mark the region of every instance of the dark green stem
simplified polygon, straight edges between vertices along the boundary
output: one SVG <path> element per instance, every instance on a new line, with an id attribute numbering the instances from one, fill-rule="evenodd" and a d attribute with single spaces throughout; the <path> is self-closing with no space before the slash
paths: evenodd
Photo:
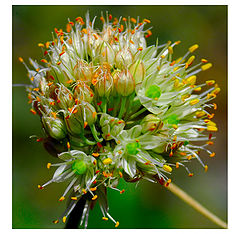
<path id="1" fill-rule="evenodd" d="M 101 107 L 102 105 L 102 112 L 105 113 L 106 113 L 107 109 L 107 102 L 106 97 L 103 97 Z"/>
<path id="2" fill-rule="evenodd" d="M 103 140 L 103 138 L 101 138 L 99 139 L 97 135 L 98 135 L 98 133 L 96 129 L 94 124 L 90 126 L 90 128 L 92 132 L 94 139 L 98 142 L 102 142 Z"/>
<path id="3" fill-rule="evenodd" d="M 131 120 L 135 118 L 147 110 L 144 108 L 140 110 L 131 116 L 130 116 L 129 120 Z"/>
<path id="4" fill-rule="evenodd" d="M 125 108 L 127 97 L 122 97 L 121 103 L 121 107 L 119 113 L 118 118 L 121 119 L 124 113 L 125 109 Z"/>

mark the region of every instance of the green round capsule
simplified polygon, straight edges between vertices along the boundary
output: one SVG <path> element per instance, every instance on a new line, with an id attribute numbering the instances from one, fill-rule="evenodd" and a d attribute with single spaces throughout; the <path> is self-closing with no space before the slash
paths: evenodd
<path id="1" fill-rule="evenodd" d="M 155 99 L 155 98 L 159 98 L 161 95 L 161 90 L 157 85 L 153 85 L 151 86 L 150 86 L 147 90 L 145 94 L 147 97 Z"/>
<path id="2" fill-rule="evenodd" d="M 75 161 L 72 165 L 72 169 L 76 171 L 77 172 L 75 173 L 80 175 L 85 173 L 87 169 L 87 166 L 85 162 L 80 160 Z"/>
<path id="3" fill-rule="evenodd" d="M 128 143 L 126 146 L 127 153 L 132 155 L 136 155 L 139 151 L 138 148 L 140 148 L 140 143 L 138 142 L 131 142 L 133 143 Z"/>
<path id="4" fill-rule="evenodd" d="M 178 116 L 175 114 L 172 115 L 167 118 L 168 125 L 169 124 L 176 124 L 176 126 L 179 122 Z"/>

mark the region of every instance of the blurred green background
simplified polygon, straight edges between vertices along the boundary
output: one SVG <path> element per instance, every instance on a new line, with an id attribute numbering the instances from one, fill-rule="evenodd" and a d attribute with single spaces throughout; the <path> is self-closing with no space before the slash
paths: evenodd
<path id="1" fill-rule="evenodd" d="M 214 78 L 222 89 L 215 102 L 219 105 L 215 113 L 214 121 L 218 124 L 219 131 L 215 134 L 217 138 L 212 148 L 216 153 L 216 157 L 212 158 L 202 152 L 200 157 L 209 166 L 209 170 L 206 174 L 198 162 L 191 163 L 190 168 L 195 172 L 192 178 L 188 177 L 185 171 L 181 168 L 173 173 L 173 181 L 223 220 L 227 220 L 227 6 L 13 6 L 13 83 L 28 83 L 25 67 L 18 60 L 19 55 L 27 61 L 28 57 L 41 60 L 42 53 L 37 44 L 51 39 L 51 33 L 55 27 L 64 29 L 69 17 L 72 21 L 78 16 L 84 16 L 88 9 L 91 17 L 101 16 L 101 12 L 109 11 L 114 17 L 127 16 L 146 18 L 151 20 L 153 34 L 148 40 L 148 44 L 154 43 L 157 38 L 161 42 L 181 40 L 183 42 L 173 51 L 176 58 L 184 54 L 188 47 L 196 43 L 201 47 L 196 51 L 197 59 L 205 58 L 213 63 L 213 68 L 198 75 L 199 82 Z M 40 119 L 29 112 L 30 107 L 25 90 L 21 87 L 14 87 L 13 92 L 13 182 L 12 209 L 13 228 L 64 228 L 63 224 L 53 224 L 52 220 L 56 219 L 65 210 L 65 204 L 57 201 L 64 190 L 66 184 L 53 184 L 42 191 L 38 190 L 37 185 L 43 183 L 51 178 L 53 170 L 46 170 L 46 163 L 58 161 L 46 153 L 41 144 L 29 139 L 29 135 L 41 135 Z M 120 187 L 127 191 L 121 195 L 115 191 L 108 191 L 110 212 L 120 223 L 119 228 L 219 228 L 159 185 L 143 181 L 137 187 L 133 184 L 120 183 Z M 114 228 L 114 223 L 102 221 L 99 207 L 97 206 L 90 214 L 88 228 Z"/>

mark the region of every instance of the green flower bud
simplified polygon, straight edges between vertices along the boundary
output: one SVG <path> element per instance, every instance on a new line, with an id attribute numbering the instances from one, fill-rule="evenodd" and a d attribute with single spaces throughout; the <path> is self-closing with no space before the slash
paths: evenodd
<path id="1" fill-rule="evenodd" d="M 144 133 L 148 132 L 149 131 L 154 131 L 158 129 L 162 128 L 163 124 L 159 117 L 155 116 L 157 115 L 150 114 L 148 115 L 141 121 L 142 131 Z"/>
<path id="2" fill-rule="evenodd" d="M 140 85 L 144 78 L 145 74 L 145 70 L 143 62 L 140 60 L 138 60 L 132 64 L 129 68 L 129 70 L 131 73 L 135 81 L 136 88 L 138 89 Z"/>
<path id="3" fill-rule="evenodd" d="M 64 123 L 62 119 L 51 117 L 46 116 L 42 116 L 42 121 L 44 128 L 49 135 L 54 138 L 58 140 L 65 138 L 66 134 L 66 128 Z"/>
<path id="4" fill-rule="evenodd" d="M 58 89 L 57 98 L 57 102 L 59 106 L 60 107 L 64 109 L 71 108 L 73 106 L 74 102 L 73 95 L 71 91 L 63 85 L 60 85 Z"/>
<path id="5" fill-rule="evenodd" d="M 125 70 L 118 74 L 115 85 L 117 91 L 120 95 L 124 96 L 128 96 L 134 92 L 135 88 L 135 83 L 134 79 L 132 75 L 129 71 L 130 70 Z"/>
<path id="6" fill-rule="evenodd" d="M 67 127 L 68 132 L 72 135 L 76 135 L 79 136 L 83 130 L 83 124 L 84 124 L 81 117 L 79 119 L 79 115 L 76 115 L 79 113 L 72 114 L 74 113 L 66 112 L 65 113 L 65 119 L 64 117 L 65 123 Z"/>
<path id="7" fill-rule="evenodd" d="M 124 50 L 120 50 L 116 55 L 115 59 L 117 68 L 121 69 L 129 67 L 127 66 L 132 63 L 133 59 L 133 57 L 130 51 L 131 50 L 125 49 Z"/>
<path id="8" fill-rule="evenodd" d="M 79 80 L 83 81 L 87 84 L 90 85 L 92 80 L 93 72 L 92 63 L 88 64 L 86 61 L 82 60 L 78 60 L 76 65 L 75 66 L 73 70 L 74 74 L 74 78 L 75 76 L 76 80 Z"/>
<path id="9" fill-rule="evenodd" d="M 91 126 L 92 125 L 96 122 L 97 118 L 97 113 L 95 108 L 89 103 L 85 102 L 86 103 L 82 104 L 81 111 L 82 109 L 82 115 L 84 122 L 85 126 L 86 124 L 87 121 L 87 124 Z"/>

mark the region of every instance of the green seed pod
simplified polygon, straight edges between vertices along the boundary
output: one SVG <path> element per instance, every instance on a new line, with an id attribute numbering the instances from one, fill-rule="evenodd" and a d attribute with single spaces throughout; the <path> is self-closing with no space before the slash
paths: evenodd
<path id="1" fill-rule="evenodd" d="M 82 160 L 76 160 L 72 165 L 72 170 L 73 170 L 77 171 L 75 173 L 79 175 L 85 174 L 86 170 L 87 172 L 87 167 L 86 163 Z"/>
<path id="2" fill-rule="evenodd" d="M 130 70 L 125 70 L 118 74 L 116 81 L 115 86 L 118 93 L 123 96 L 128 96 L 134 92 L 135 88 L 135 83 L 134 79 L 132 75 L 129 71 Z"/>
<path id="3" fill-rule="evenodd" d="M 62 120 L 58 118 L 50 117 L 46 116 L 42 116 L 42 121 L 44 128 L 49 135 L 54 138 L 58 140 L 65 138 L 66 134 L 66 127 L 63 121 L 64 120 Z"/>
<path id="4" fill-rule="evenodd" d="M 145 93 L 146 97 L 150 98 L 157 99 L 160 97 L 162 92 L 161 91 L 160 87 L 156 85 L 152 85 L 149 87 L 148 88 Z"/>
<path id="5" fill-rule="evenodd" d="M 132 63 L 133 59 L 133 57 L 130 51 L 131 50 L 125 49 L 121 50 L 116 54 L 115 60 L 117 68 L 121 69 L 129 67 L 127 66 Z"/>
<path id="6" fill-rule="evenodd" d="M 142 131 L 144 133 L 148 132 L 149 131 L 154 131 L 158 129 L 162 128 L 163 124 L 159 117 L 155 116 L 157 115 L 150 114 L 148 115 L 141 121 Z"/>
<path id="7" fill-rule="evenodd" d="M 76 65 L 75 66 L 73 70 L 74 74 L 74 78 L 75 76 L 76 80 L 79 80 L 83 81 L 87 84 L 90 85 L 92 80 L 93 72 L 92 63 L 88 64 L 86 61 L 82 60 L 78 60 Z"/>

